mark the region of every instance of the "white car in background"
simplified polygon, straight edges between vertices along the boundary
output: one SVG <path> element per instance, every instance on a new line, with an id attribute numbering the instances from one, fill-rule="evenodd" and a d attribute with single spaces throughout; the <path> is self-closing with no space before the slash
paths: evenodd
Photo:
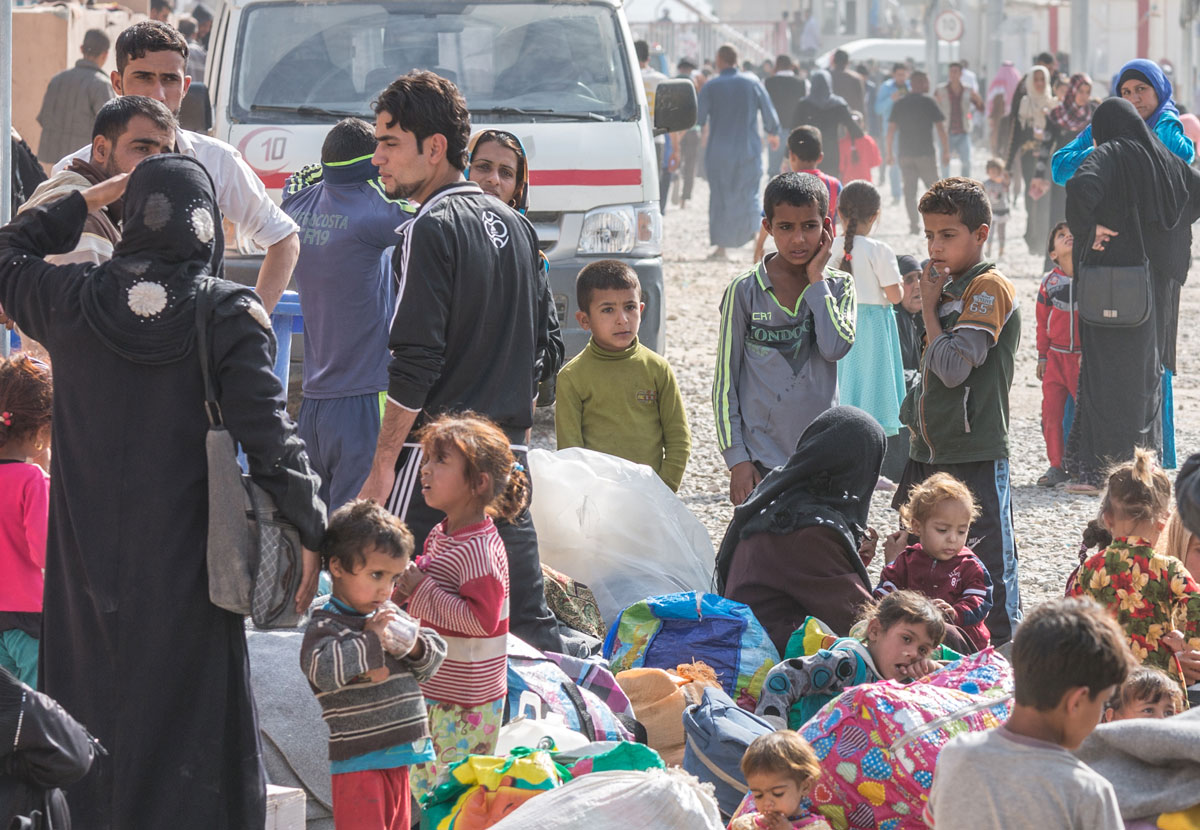
<path id="1" fill-rule="evenodd" d="M 926 58 L 926 40 L 917 38 L 905 39 L 867 38 L 847 42 L 816 57 L 815 62 L 819 68 L 829 68 L 835 51 L 839 49 L 845 51 L 849 56 L 851 66 L 874 60 L 883 72 L 888 72 L 893 64 L 903 62 L 912 59 L 917 69 L 923 69 Z M 960 44 L 956 42 L 938 41 L 939 65 L 944 69 L 950 63 L 958 60 L 960 56 Z"/>

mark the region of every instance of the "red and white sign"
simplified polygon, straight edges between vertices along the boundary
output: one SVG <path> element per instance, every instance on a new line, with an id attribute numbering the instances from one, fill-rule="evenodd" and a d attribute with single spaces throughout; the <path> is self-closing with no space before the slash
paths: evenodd
<path id="1" fill-rule="evenodd" d="M 956 10 L 948 9 L 943 11 L 935 18 L 934 25 L 935 34 L 939 40 L 953 42 L 960 40 L 965 32 L 965 22 L 963 16 Z"/>

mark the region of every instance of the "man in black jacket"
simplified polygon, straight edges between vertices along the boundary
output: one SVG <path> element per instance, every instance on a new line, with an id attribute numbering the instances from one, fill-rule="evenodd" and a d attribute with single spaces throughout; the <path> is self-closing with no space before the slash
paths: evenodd
<path id="1" fill-rule="evenodd" d="M 408 524 L 419 546 L 443 514 L 425 505 L 420 486 L 421 451 L 412 434 L 428 417 L 447 411 L 474 410 L 492 419 L 506 432 L 520 464 L 524 464 L 538 378 L 559 368 L 543 364 L 560 360 L 558 323 L 547 279 L 541 267 L 535 231 L 524 217 L 463 178 L 470 128 L 467 104 L 453 83 L 430 72 L 413 72 L 396 79 L 375 101 L 377 149 L 373 159 L 388 195 L 421 203 L 416 217 L 405 225 L 392 262 L 399 284 L 397 308 L 391 325 L 388 399 L 373 465 L 359 496 L 378 500 Z M 554 617 L 546 607 L 535 531 L 527 509 L 514 523 L 496 522 L 508 552 L 510 583 L 510 631 L 543 651 L 562 651 Z"/>

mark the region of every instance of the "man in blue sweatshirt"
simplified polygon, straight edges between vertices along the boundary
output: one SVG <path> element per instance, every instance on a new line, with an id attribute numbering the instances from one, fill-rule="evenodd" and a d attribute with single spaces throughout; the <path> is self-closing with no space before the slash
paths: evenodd
<path id="1" fill-rule="evenodd" d="M 321 164 L 306 167 L 289 178 L 281 207 L 299 225 L 300 255 L 293 273 L 299 291 L 304 323 L 303 399 L 298 424 L 314 467 L 322 479 L 321 495 L 331 511 L 354 498 L 370 471 L 380 427 L 382 397 L 388 388 L 388 334 L 395 303 L 395 284 L 391 277 L 390 252 L 399 240 L 397 231 L 416 211 L 406 200 L 388 198 L 380 184 L 378 170 L 371 162 L 376 143 L 372 124 L 350 117 L 333 126 L 323 143 Z"/>

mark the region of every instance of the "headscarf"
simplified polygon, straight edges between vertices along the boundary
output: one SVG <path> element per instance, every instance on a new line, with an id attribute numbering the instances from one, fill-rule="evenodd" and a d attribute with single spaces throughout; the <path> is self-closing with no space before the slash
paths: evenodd
<path id="1" fill-rule="evenodd" d="M 841 105 L 845 106 L 846 102 L 842 97 L 832 94 L 832 84 L 831 77 L 828 71 L 823 69 L 815 69 L 810 72 L 808 77 L 809 87 L 809 94 L 803 99 L 819 109 L 829 109 Z"/>
<path id="2" fill-rule="evenodd" d="M 1179 111 L 1172 99 L 1173 87 L 1170 81 L 1157 63 L 1146 59 L 1134 59 L 1125 64 L 1115 78 L 1112 90 L 1113 97 L 1120 97 L 1120 85 L 1129 79 L 1138 79 L 1144 81 L 1154 88 L 1158 99 L 1158 106 L 1146 121 L 1151 130 L 1156 127 L 1159 119 L 1164 112 L 1169 112 L 1178 117 Z"/>
<path id="3" fill-rule="evenodd" d="M 1058 102 L 1053 96 L 1050 74 L 1047 68 L 1039 65 L 1034 67 L 1026 77 L 1026 97 L 1021 103 L 1022 108 L 1028 107 L 1028 113 L 1021 116 L 1022 125 L 1027 128 L 1034 127 L 1044 127 L 1045 111 L 1054 108 Z M 1045 79 L 1043 92 L 1039 94 L 1034 83 L 1034 77 L 1040 73 Z"/>
<path id="4" fill-rule="evenodd" d="M 1075 99 L 1077 91 L 1083 86 L 1092 86 L 1092 81 L 1086 73 L 1076 73 L 1070 77 L 1067 90 L 1063 101 L 1049 113 L 1049 119 L 1065 130 L 1075 133 L 1082 131 L 1090 122 L 1096 105 L 1090 100 L 1082 106 L 1077 104 Z"/>
<path id="5" fill-rule="evenodd" d="M 469 164 L 480 140 L 486 138 L 486 141 L 495 141 L 497 136 L 509 137 L 519 150 L 515 151 L 517 156 L 516 185 L 513 196 L 508 205 L 523 214 L 527 212 L 528 204 L 529 180 L 529 169 L 527 155 L 522 143 L 514 134 L 506 131 L 494 129 L 484 129 L 472 135 L 468 143 L 468 167 L 466 173 L 468 180 L 470 176 Z"/>
<path id="6" fill-rule="evenodd" d="M 200 275 L 221 276 L 224 241 L 212 181 L 204 167 L 195 159 L 175 153 L 146 158 L 131 173 L 123 202 L 124 221 L 121 240 L 115 245 L 112 261 L 99 265 L 80 293 L 83 315 L 99 339 L 120 356 L 137 363 L 160 365 L 175 362 L 191 352 L 195 329 L 194 300 Z"/>
<path id="7" fill-rule="evenodd" d="M 1011 107 L 1012 100 L 1021 78 L 1020 74 L 1012 61 L 1004 61 L 991 82 L 987 90 L 987 100 L 991 101 L 997 94 L 1004 94 L 1005 108 L 1006 113 Z"/>
<path id="8" fill-rule="evenodd" d="M 897 255 L 897 263 L 899 271 L 902 276 L 915 271 L 920 271 L 921 267 L 916 257 L 909 255 Z"/>
<path id="9" fill-rule="evenodd" d="M 877 483 L 885 449 L 885 435 L 879 423 L 866 412 L 851 406 L 836 406 L 819 415 L 803 433 L 793 454 L 784 466 L 772 470 L 759 484 L 744 503 L 736 508 L 718 553 L 716 570 L 718 591 L 723 592 L 736 547 L 741 540 L 757 533 L 787 534 L 811 526 L 824 526 L 837 534 L 850 564 L 867 585 L 871 584 L 858 552 L 867 524 L 871 496 Z"/>
<path id="10" fill-rule="evenodd" d="M 1132 104 L 1120 97 L 1107 99 L 1095 111 L 1092 121 L 1092 133 L 1096 148 L 1084 163 L 1105 168 L 1114 176 L 1115 187 L 1108 196 L 1120 204 L 1136 203 L 1141 221 L 1145 223 L 1155 222 L 1169 232 L 1190 214 L 1186 209 L 1190 197 L 1187 165 L 1175 156 L 1152 133 L 1147 121 L 1143 121 Z M 1144 194 L 1150 187 L 1151 199 L 1137 198 L 1137 194 Z"/>

